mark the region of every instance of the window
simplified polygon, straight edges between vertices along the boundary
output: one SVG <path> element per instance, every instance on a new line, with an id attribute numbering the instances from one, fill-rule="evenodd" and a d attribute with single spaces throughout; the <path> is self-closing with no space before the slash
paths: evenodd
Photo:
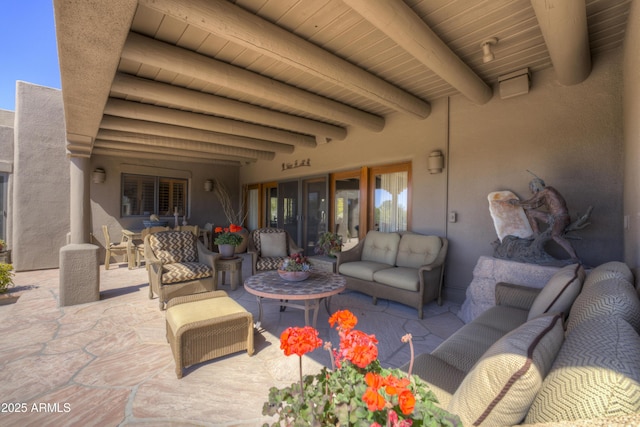
<path id="1" fill-rule="evenodd" d="M 405 231 L 410 228 L 410 193 L 411 163 L 407 163 L 378 167 L 370 168 L 370 194 L 373 205 L 369 213 L 369 228 L 384 232 Z"/>
<path id="2" fill-rule="evenodd" d="M 152 214 L 156 214 L 162 216 L 173 216 L 176 212 L 180 216 L 185 216 L 187 211 L 188 201 L 188 180 L 179 178 L 157 177 L 144 175 L 128 174 L 122 174 L 122 205 L 121 212 L 122 216 L 148 216 Z"/>

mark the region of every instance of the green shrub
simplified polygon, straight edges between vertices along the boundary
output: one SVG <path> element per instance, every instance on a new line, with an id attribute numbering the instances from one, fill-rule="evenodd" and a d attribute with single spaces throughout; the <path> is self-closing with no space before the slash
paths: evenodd
<path id="1" fill-rule="evenodd" d="M 5 293 L 8 289 L 14 285 L 13 280 L 13 268 L 12 264 L 0 263 L 0 293 Z"/>

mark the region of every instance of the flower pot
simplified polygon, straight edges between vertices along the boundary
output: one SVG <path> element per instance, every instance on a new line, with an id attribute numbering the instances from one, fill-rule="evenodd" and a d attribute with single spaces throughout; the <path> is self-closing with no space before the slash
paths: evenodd
<path id="1" fill-rule="evenodd" d="M 278 273 L 282 279 L 289 281 L 293 281 L 294 282 L 306 280 L 310 275 L 310 271 L 294 271 L 278 270 Z"/>
<path id="2" fill-rule="evenodd" d="M 218 248 L 219 252 L 223 258 L 230 258 L 234 256 L 235 250 L 235 246 L 228 244 L 222 244 L 217 246 L 219 247 Z"/>

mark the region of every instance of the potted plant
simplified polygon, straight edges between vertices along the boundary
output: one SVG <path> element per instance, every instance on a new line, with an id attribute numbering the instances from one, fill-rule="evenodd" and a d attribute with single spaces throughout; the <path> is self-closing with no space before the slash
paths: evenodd
<path id="1" fill-rule="evenodd" d="M 240 245 L 243 241 L 243 237 L 236 233 L 243 228 L 232 223 L 229 227 L 216 227 L 214 230 L 215 233 L 220 233 L 215 238 L 214 243 L 218 245 L 219 253 L 225 258 L 230 258 L 234 256 L 236 246 Z"/>
<path id="2" fill-rule="evenodd" d="M 12 264 L 0 263 L 0 305 L 15 303 L 20 296 L 9 295 L 7 292 L 10 287 L 14 286 L 13 279 L 13 268 Z"/>
<path id="3" fill-rule="evenodd" d="M 342 236 L 340 234 L 327 231 L 321 234 L 319 238 L 316 246 L 314 250 L 317 254 L 330 256 L 335 257 L 338 252 L 340 252 L 343 244 L 342 240 Z"/>
<path id="4" fill-rule="evenodd" d="M 311 270 L 311 265 L 308 260 L 309 259 L 302 254 L 296 253 L 289 257 L 282 263 L 278 269 L 278 272 L 281 278 L 290 281 L 301 281 L 306 279 L 309 277 Z"/>
<path id="5" fill-rule="evenodd" d="M 4 252 L 6 243 L 5 242 L 4 240 L 0 239 L 0 252 Z"/>

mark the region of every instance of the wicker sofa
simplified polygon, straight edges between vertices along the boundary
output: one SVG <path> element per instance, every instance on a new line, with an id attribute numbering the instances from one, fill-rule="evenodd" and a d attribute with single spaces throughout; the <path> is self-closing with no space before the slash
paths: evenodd
<path id="1" fill-rule="evenodd" d="M 430 236 L 407 232 L 403 233 L 386 233 L 375 231 L 369 231 L 364 239 L 351 249 L 337 254 L 336 272 L 346 277 L 347 288 L 361 292 L 372 296 L 374 305 L 379 297 L 417 308 L 419 318 L 423 318 L 423 304 L 436 299 L 441 305 L 441 292 L 445 260 L 448 247 L 448 239 L 435 236 Z"/>
<path id="2" fill-rule="evenodd" d="M 575 264 L 560 269 L 541 290 L 505 283 L 496 284 L 496 304 L 452 335 L 431 353 L 419 355 L 414 362 L 412 373 L 419 375 L 430 384 L 442 407 L 459 416 L 464 425 L 514 425 L 522 423 L 552 425 L 638 425 L 640 419 L 640 302 L 631 271 L 624 263 L 610 262 L 597 267 L 586 275 L 582 266 Z M 409 371 L 408 363 L 403 369 Z"/>

